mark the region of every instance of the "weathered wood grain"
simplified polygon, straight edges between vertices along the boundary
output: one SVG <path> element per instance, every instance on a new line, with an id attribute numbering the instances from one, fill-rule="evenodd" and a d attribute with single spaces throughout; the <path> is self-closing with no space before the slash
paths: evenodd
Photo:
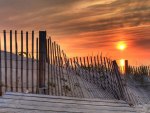
<path id="1" fill-rule="evenodd" d="M 83 113 L 136 113 L 135 109 L 130 107 L 124 101 L 112 100 L 91 99 L 83 99 L 67 97 L 52 96 L 48 96 L 32 94 L 11 93 L 8 93 L 1 98 L 0 99 L 0 111 L 7 112 L 5 113 L 17 112 L 24 113 L 25 111 L 28 113 L 27 111 L 34 111 L 34 113 L 39 113 L 39 112 L 43 113 L 48 112 L 59 112 L 70 113 L 74 112 L 74 113 L 78 112 Z"/>

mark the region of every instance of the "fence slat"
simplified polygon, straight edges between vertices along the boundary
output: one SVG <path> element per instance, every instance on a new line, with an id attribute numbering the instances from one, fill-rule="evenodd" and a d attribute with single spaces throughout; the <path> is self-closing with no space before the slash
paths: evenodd
<path id="1" fill-rule="evenodd" d="M 21 92 L 23 92 L 23 85 L 24 87 L 23 82 L 24 84 L 23 77 L 23 31 L 21 31 Z"/>
<path id="2" fill-rule="evenodd" d="M 36 93 L 39 93 L 39 61 L 38 63 L 39 57 L 39 41 L 37 37 L 36 42 L 36 74 L 37 72 L 36 77 Z"/>
<path id="3" fill-rule="evenodd" d="M 75 96 L 74 89 L 73 91 L 74 87 L 74 81 L 73 76 L 74 76 L 73 74 L 70 78 L 71 84 L 71 95 L 74 96 Z M 75 72 L 74 71 L 74 66 L 73 68 L 72 58 L 70 58 L 71 71 L 70 69 L 71 73 Z"/>
<path id="4" fill-rule="evenodd" d="M 84 76 L 83 74 L 84 78 L 85 79 L 86 79 L 87 67 L 85 57 L 83 57 L 83 63 L 85 70 L 84 68 L 85 72 L 84 70 Z"/>
<path id="5" fill-rule="evenodd" d="M 57 86 L 56 84 L 56 91 L 58 97 L 59 95 L 59 90 L 60 92 L 59 87 L 58 75 L 56 74 L 58 74 L 57 71 L 57 55 L 56 46 L 56 42 L 54 40 L 54 51 L 55 65 L 55 70 L 54 68 L 55 72 L 55 77 Z"/>
<path id="6" fill-rule="evenodd" d="M 60 56 L 59 45 L 55 46 L 57 47 L 57 51 L 58 59 L 58 71 L 59 75 L 58 73 L 60 84 L 60 93 L 61 97 L 63 94 L 62 91 L 63 93 L 62 88 L 63 88 L 62 85 L 63 87 L 61 76 L 62 78 L 61 73 L 61 63 Z"/>
<path id="7" fill-rule="evenodd" d="M 15 48 L 16 52 L 15 50 L 16 54 L 16 92 L 18 92 L 18 49 L 17 36 L 17 31 L 15 29 Z"/>
<path id="8" fill-rule="evenodd" d="M 62 63 L 60 71 L 61 71 L 61 81 L 63 81 L 62 84 L 63 84 L 62 87 L 63 88 L 63 86 L 65 86 L 65 79 L 63 71 L 64 67 L 63 66 L 64 61 L 63 63 L 63 57 L 62 59 L 63 55 L 62 57 L 62 52 L 60 48 L 60 45 L 58 49 L 59 49 L 59 51 L 60 55 L 59 53 L 60 57 L 60 62 Z M 63 89 L 62 90 L 62 96 L 66 95 L 65 91 L 64 93 L 63 90 Z"/>
<path id="9" fill-rule="evenodd" d="M 57 95 L 56 92 L 57 92 L 56 87 L 56 80 L 55 76 L 56 78 L 55 69 L 55 56 L 54 47 L 54 43 L 52 41 L 52 53 L 53 61 L 52 66 L 53 64 L 53 68 L 52 71 L 53 69 L 53 74 L 52 78 L 53 80 L 52 84 L 54 91 L 53 95 Z"/>
<path id="10" fill-rule="evenodd" d="M 10 86 L 12 92 L 13 90 L 13 78 L 12 65 L 12 30 L 10 30 L 10 74 L 11 72 L 10 77 Z"/>
<path id="11" fill-rule="evenodd" d="M 60 92 L 58 92 L 60 97 L 62 90 L 62 86 L 60 72 L 60 65 L 59 56 L 58 45 L 56 44 L 55 48 L 56 46 L 56 53 L 57 65 L 57 69 L 56 67 L 57 71 L 57 76 L 58 84 L 59 88 L 58 86 L 59 91 Z"/>
<path id="12" fill-rule="evenodd" d="M 102 71 L 102 78 L 105 79 L 105 74 L 103 61 L 102 55 L 100 56 L 100 60 L 102 67 L 101 65 Z M 106 88 L 104 82 L 102 82 L 102 87 L 105 91 Z"/>
<path id="13" fill-rule="evenodd" d="M 50 54 L 50 65 L 51 63 L 50 68 L 50 82 L 48 84 L 51 90 L 50 89 L 50 94 L 53 95 L 53 89 L 52 85 L 53 81 L 53 72 L 52 74 L 53 66 L 52 68 L 53 62 L 53 58 L 52 45 L 51 36 L 50 38 L 50 48 L 49 46 Z"/>
<path id="14" fill-rule="evenodd" d="M 92 74 L 92 82 L 95 83 L 95 76 L 94 72 L 93 59 L 91 55 L 90 60 L 92 62 L 90 62 Z"/>
<path id="15" fill-rule="evenodd" d="M 6 30 L 3 31 L 4 37 L 4 52 L 5 66 L 5 90 L 6 92 L 8 88 L 7 77 L 7 50 L 6 45 L 7 47 L 6 43 L 7 45 L 6 40 Z"/>
<path id="16" fill-rule="evenodd" d="M 92 79 L 91 74 L 91 70 L 89 62 L 89 57 L 88 56 L 86 57 L 87 61 L 88 71 L 89 75 L 87 77 L 88 81 L 91 82 L 91 77 Z"/>
<path id="17" fill-rule="evenodd" d="M 26 89 L 29 90 L 29 73 L 28 70 L 29 72 L 28 67 L 28 32 L 26 32 Z"/>
<path id="18" fill-rule="evenodd" d="M 47 66 L 48 70 L 47 69 L 48 73 L 48 79 L 47 83 L 48 87 L 48 93 L 49 95 L 49 90 L 50 86 L 49 88 L 50 78 L 50 72 L 49 68 L 50 62 L 50 56 L 49 58 L 50 54 L 49 52 L 50 50 L 49 51 L 50 47 L 49 49 L 50 43 L 50 39 L 48 39 L 47 46 L 48 50 L 47 48 L 48 52 L 47 50 L 47 57 L 48 63 L 47 61 L 48 65 L 48 68 Z"/>
<path id="19" fill-rule="evenodd" d="M 32 31 L 32 72 L 30 73 L 32 73 L 31 77 L 32 75 L 32 81 L 31 79 L 32 83 L 32 93 L 34 93 L 34 76 L 33 78 L 34 74 L 34 31 Z"/>

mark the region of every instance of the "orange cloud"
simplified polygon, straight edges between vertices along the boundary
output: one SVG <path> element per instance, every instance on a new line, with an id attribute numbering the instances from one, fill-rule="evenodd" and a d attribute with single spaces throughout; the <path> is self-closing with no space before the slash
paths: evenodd
<path id="1" fill-rule="evenodd" d="M 142 57 L 145 61 L 149 62 L 149 52 L 150 50 L 149 41 L 150 32 L 149 34 L 150 26 L 150 0 L 88 0 L 43 0 L 24 0 L 26 1 L 15 0 L 11 1 L 1 0 L 0 3 L 1 10 L 0 11 L 0 19 L 1 17 L 0 26 L 0 30 L 7 29 L 28 30 L 30 31 L 34 29 L 36 31 L 46 29 L 48 33 L 48 36 L 52 36 L 52 39 L 57 41 L 59 43 L 69 56 L 82 56 L 90 54 L 96 54 L 102 52 L 106 55 L 110 56 L 115 59 L 121 58 L 125 59 L 129 59 L 134 62 L 138 55 Z M 128 48 L 124 52 L 120 53 L 116 48 L 116 42 L 123 41 L 127 42 Z"/>

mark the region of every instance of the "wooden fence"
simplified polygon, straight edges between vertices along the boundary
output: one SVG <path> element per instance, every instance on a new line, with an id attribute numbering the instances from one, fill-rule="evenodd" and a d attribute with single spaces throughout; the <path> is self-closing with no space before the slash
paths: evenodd
<path id="1" fill-rule="evenodd" d="M 126 98 L 124 85 L 121 78 L 116 61 L 112 61 L 112 60 L 106 57 L 102 57 L 102 55 L 92 56 L 80 57 L 68 58 L 64 51 L 60 47 L 56 42 L 51 40 L 51 38 L 46 36 L 46 31 L 39 31 L 39 38 L 35 38 L 35 34 L 33 30 L 31 33 L 21 31 L 21 33 L 11 31 L 6 33 L 5 29 L 3 33 L 3 38 L 1 38 L 0 43 L 0 92 L 1 94 L 7 91 L 15 92 L 38 93 L 60 96 L 76 96 L 77 91 L 72 87 L 79 85 L 78 80 L 78 76 L 90 83 L 92 83 L 101 88 L 113 94 L 116 99 L 124 99 Z M 83 94 L 78 94 L 78 97 L 83 97 Z M 79 86 L 77 90 L 82 90 Z M 79 91 L 80 93 L 83 91 Z"/>
<path id="2" fill-rule="evenodd" d="M 3 40 L 1 37 L 0 54 L 0 69 L 1 69 L 0 73 L 0 77 L 1 93 L 7 91 L 23 92 L 27 92 L 30 91 L 30 93 L 40 93 L 40 89 L 45 90 L 49 90 L 47 91 L 49 94 L 50 86 L 53 84 L 52 81 L 55 82 L 55 78 L 57 75 L 62 76 L 63 70 L 63 60 L 62 51 L 60 47 L 57 43 L 52 41 L 50 37 L 46 38 L 46 42 L 44 43 L 45 47 L 43 50 L 45 49 L 47 54 L 45 58 L 42 62 L 42 63 L 44 67 L 41 69 L 40 59 L 42 54 L 40 50 L 39 38 L 35 38 L 35 34 L 33 30 L 30 34 L 31 37 L 29 37 L 29 33 L 28 32 L 24 33 L 22 30 L 20 34 L 16 31 L 12 33 L 12 29 L 9 33 L 4 30 L 3 35 Z M 41 87 L 40 86 L 39 84 L 41 83 L 44 82 L 45 85 Z M 44 80 L 42 82 L 41 80 L 42 78 Z M 2 46 L 3 44 L 3 48 L 2 50 Z M 52 84 L 51 85 L 47 85 L 50 84 Z M 63 84 L 62 82 L 61 85 Z"/>
<path id="3" fill-rule="evenodd" d="M 128 68 L 127 73 L 130 74 L 137 76 L 141 76 L 139 75 L 143 76 L 141 75 L 146 76 L 150 76 L 150 66 L 128 66 Z"/>
<path id="4" fill-rule="evenodd" d="M 134 78 L 134 80 L 143 84 L 147 84 L 145 83 L 149 82 L 150 74 L 150 66 L 128 66 L 127 71 L 126 75 L 127 73 L 127 75 L 132 77 L 133 80 Z"/>
<path id="5" fill-rule="evenodd" d="M 68 59 L 68 70 L 73 71 L 73 73 L 77 73 L 76 74 L 84 79 L 89 82 L 92 83 L 96 84 L 99 87 L 104 88 L 102 89 L 107 90 L 112 93 L 115 97 L 115 98 L 119 99 L 123 99 L 124 97 L 123 90 L 124 90 L 120 74 L 118 70 L 118 67 L 116 61 L 113 61 L 105 57 L 103 57 L 98 55 L 96 56 L 78 57 L 76 57 Z"/>

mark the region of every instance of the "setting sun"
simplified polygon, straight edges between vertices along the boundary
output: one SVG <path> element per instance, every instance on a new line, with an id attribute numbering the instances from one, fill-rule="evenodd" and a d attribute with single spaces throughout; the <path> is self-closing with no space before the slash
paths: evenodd
<path id="1" fill-rule="evenodd" d="M 117 47 L 117 49 L 122 50 L 123 50 L 127 47 L 126 46 L 125 42 L 118 42 Z"/>

